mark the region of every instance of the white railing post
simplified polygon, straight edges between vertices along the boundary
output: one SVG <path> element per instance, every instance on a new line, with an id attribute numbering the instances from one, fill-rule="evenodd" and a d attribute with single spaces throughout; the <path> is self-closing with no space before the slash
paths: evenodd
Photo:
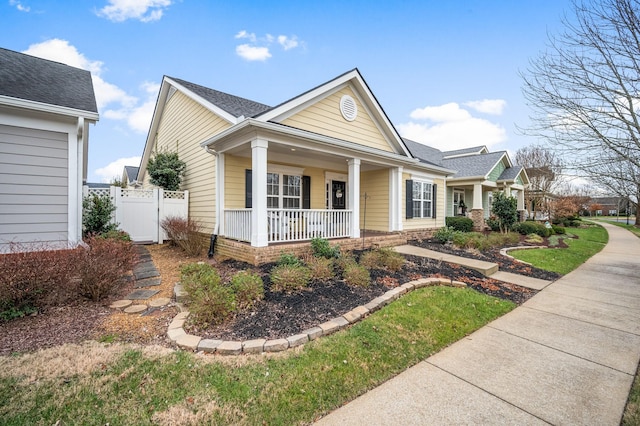
<path id="1" fill-rule="evenodd" d="M 110 197 L 113 204 L 115 208 L 115 210 L 112 215 L 113 222 L 119 226 L 122 221 L 122 201 L 121 192 L 122 188 L 117 186 L 110 186 Z"/>

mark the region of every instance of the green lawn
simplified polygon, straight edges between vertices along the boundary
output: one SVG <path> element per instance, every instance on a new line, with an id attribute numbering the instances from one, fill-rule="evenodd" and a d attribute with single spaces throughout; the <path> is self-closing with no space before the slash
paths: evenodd
<path id="1" fill-rule="evenodd" d="M 24 425 L 81 424 L 85 425 L 158 424 L 262 424 L 277 425 L 306 424 L 362 394 L 514 308 L 513 303 L 484 295 L 470 289 L 431 287 L 411 292 L 350 328 L 312 342 L 300 349 L 269 356 L 242 356 L 236 357 L 202 356 L 180 351 L 162 355 L 153 355 L 149 349 L 124 349 L 118 345 L 93 344 L 101 353 L 88 354 L 75 347 L 67 350 L 68 355 L 42 353 L 37 356 L 23 355 L 0 358 L 0 417 L 2 425 Z M 53 359 L 69 362 L 67 367 L 51 364 Z M 76 370 L 84 362 L 88 363 L 84 370 Z"/>
<path id="2" fill-rule="evenodd" d="M 583 263 L 589 258 L 601 250 L 608 240 L 608 235 L 605 229 L 599 226 L 593 226 L 585 228 L 566 228 L 567 234 L 576 236 L 578 238 L 565 238 L 564 241 L 570 248 L 556 248 L 540 249 L 518 250 L 512 251 L 508 253 L 517 259 L 530 263 L 539 268 L 563 274 L 570 272 Z"/>

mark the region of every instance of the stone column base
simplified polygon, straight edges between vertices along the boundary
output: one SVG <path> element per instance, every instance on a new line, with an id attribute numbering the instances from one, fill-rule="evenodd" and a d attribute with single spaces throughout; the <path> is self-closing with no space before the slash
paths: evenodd
<path id="1" fill-rule="evenodd" d="M 476 231 L 484 231 L 486 224 L 484 218 L 484 210 L 482 209 L 471 209 L 469 213 L 470 213 L 470 218 L 472 219 L 473 223 L 473 230 Z"/>

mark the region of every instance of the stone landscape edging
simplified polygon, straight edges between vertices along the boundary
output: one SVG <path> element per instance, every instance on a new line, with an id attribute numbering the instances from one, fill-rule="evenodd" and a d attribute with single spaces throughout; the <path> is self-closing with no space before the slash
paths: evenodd
<path id="1" fill-rule="evenodd" d="M 180 283 L 175 283 L 174 292 L 178 308 L 182 311 L 173 318 L 168 327 L 167 335 L 170 340 L 183 349 L 223 355 L 258 354 L 266 352 L 279 352 L 294 348 L 316 339 L 339 331 L 357 322 L 407 293 L 416 289 L 439 285 L 458 287 L 466 287 L 466 283 L 440 278 L 424 278 L 408 282 L 394 288 L 375 298 L 367 304 L 359 306 L 344 314 L 295 335 L 279 339 L 255 339 L 243 341 L 229 341 L 214 339 L 207 339 L 186 333 L 183 326 L 189 315 L 188 311 L 182 304 L 186 295 L 184 289 Z"/>
<path id="2" fill-rule="evenodd" d="M 516 250 L 537 249 L 541 249 L 550 248 L 546 246 L 517 246 L 515 247 L 508 247 L 500 249 L 500 254 L 515 261 L 526 265 L 533 266 L 531 263 L 520 260 L 508 254 L 509 251 Z"/>

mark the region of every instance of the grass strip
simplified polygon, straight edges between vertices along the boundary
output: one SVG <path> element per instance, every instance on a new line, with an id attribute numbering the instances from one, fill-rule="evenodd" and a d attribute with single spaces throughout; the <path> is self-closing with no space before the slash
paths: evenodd
<path id="1" fill-rule="evenodd" d="M 309 343 L 300 349 L 269 356 L 247 356 L 233 357 L 203 356 L 182 352 L 153 357 L 146 356 L 141 350 L 130 350 L 94 370 L 70 377 L 54 377 L 32 382 L 11 375 L 12 363 L 19 361 L 9 357 L 0 358 L 0 413 L 3 425 L 22 425 L 81 424 L 85 425 L 126 424 L 146 425 L 155 424 L 267 424 L 274 425 L 307 424 L 371 389 L 514 308 L 513 303 L 481 294 L 473 290 L 445 287 L 432 287 L 414 291 L 345 330 Z"/>
<path id="2" fill-rule="evenodd" d="M 608 235 L 605 229 L 600 226 L 591 226 L 584 228 L 570 228 L 569 232 L 578 238 L 568 238 L 563 241 L 569 246 L 568 248 L 544 249 L 514 250 L 508 253 L 517 259 L 530 263 L 536 267 L 562 274 L 567 274 L 579 266 L 592 256 L 604 248 L 608 240 Z"/>

